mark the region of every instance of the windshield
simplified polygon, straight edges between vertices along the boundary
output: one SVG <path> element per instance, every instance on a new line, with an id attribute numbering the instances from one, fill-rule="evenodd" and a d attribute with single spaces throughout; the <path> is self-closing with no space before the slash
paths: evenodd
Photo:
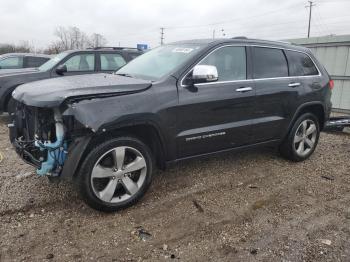
<path id="1" fill-rule="evenodd" d="M 39 70 L 42 71 L 46 71 L 52 69 L 52 67 L 59 63 L 62 59 L 68 55 L 68 53 L 64 52 L 62 53 L 61 53 L 57 55 L 39 67 Z"/>
<path id="2" fill-rule="evenodd" d="M 117 74 L 126 75 L 138 78 L 155 81 L 159 80 L 163 77 L 172 73 L 174 70 L 182 65 L 201 50 L 202 45 L 194 44 L 183 44 L 181 45 L 167 45 L 161 46 L 150 51 L 138 57 L 127 64 L 115 73 Z"/>

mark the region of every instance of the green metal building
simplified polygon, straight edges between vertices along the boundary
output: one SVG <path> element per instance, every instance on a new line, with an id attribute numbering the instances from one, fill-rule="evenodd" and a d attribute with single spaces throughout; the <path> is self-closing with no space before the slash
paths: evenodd
<path id="1" fill-rule="evenodd" d="M 350 35 L 341 35 L 337 36 L 332 36 L 316 37 L 297 39 L 290 39 L 286 41 L 310 48 L 314 54 L 325 67 L 335 83 L 335 86 L 333 90 L 332 99 L 333 107 L 334 111 L 343 112 L 350 112 Z"/>

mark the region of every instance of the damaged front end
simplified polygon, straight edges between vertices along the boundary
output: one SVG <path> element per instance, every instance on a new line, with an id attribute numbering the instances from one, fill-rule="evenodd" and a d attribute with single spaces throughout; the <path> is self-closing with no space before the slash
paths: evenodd
<path id="1" fill-rule="evenodd" d="M 74 134 L 79 133 L 79 129 L 83 129 L 79 123 L 73 120 L 71 116 L 63 116 L 59 107 L 51 108 L 41 108 L 28 106 L 19 103 L 13 121 L 9 126 L 10 130 L 10 139 L 16 150 L 23 160 L 37 168 L 36 173 L 41 176 L 61 176 L 63 170 L 68 156 L 68 152 L 71 150 L 70 146 L 77 145 L 73 142 L 77 139 Z"/>

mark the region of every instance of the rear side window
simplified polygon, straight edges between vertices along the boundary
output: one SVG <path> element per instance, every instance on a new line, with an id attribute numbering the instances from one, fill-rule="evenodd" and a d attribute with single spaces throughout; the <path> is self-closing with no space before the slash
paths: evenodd
<path id="1" fill-rule="evenodd" d="M 314 75 L 318 75 L 319 73 L 316 67 L 311 58 L 307 55 L 303 53 L 292 51 L 287 50 L 286 53 L 287 58 L 289 63 L 289 72 L 291 76 L 301 76 Z"/>
<path id="2" fill-rule="evenodd" d="M 9 57 L 2 60 L 0 60 L 0 69 L 14 69 L 23 68 L 23 58 L 22 56 L 18 56 L 16 57 Z"/>
<path id="3" fill-rule="evenodd" d="M 44 63 L 49 60 L 49 58 L 37 57 L 26 57 L 26 67 L 30 68 L 33 67 L 38 67 L 42 65 Z"/>
<path id="4" fill-rule="evenodd" d="M 125 65 L 126 63 L 125 59 L 119 54 L 115 53 L 102 53 L 104 54 L 100 54 L 101 66 L 101 70 L 104 71 L 104 70 L 109 71 L 115 71 Z"/>
<path id="5" fill-rule="evenodd" d="M 255 79 L 263 78 L 288 77 L 288 67 L 286 59 L 284 54 L 282 50 L 273 48 L 268 48 L 254 47 L 253 58 L 254 71 L 253 74 Z"/>
<path id="6" fill-rule="evenodd" d="M 230 46 L 228 47 L 223 47 L 218 49 L 205 58 L 200 64 L 203 65 L 209 65 L 216 66 L 218 72 L 219 80 L 217 81 L 223 81 L 242 80 L 246 79 L 246 54 L 245 47 L 236 47 Z"/>

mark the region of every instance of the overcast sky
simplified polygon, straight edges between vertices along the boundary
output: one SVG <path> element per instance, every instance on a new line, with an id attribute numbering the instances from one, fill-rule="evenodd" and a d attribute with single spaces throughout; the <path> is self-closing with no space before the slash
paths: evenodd
<path id="1" fill-rule="evenodd" d="M 110 46 L 117 46 L 120 42 L 121 46 L 134 46 L 138 43 L 144 43 L 154 47 L 160 44 L 160 27 L 165 27 L 165 42 L 187 39 L 200 38 L 211 38 L 215 29 L 215 37 L 222 37 L 224 32 L 225 37 L 242 36 L 270 39 L 281 39 L 305 37 L 307 32 L 308 14 L 307 1 L 301 0 L 171 0 L 124 1 L 114 0 L 0 0 L 0 43 L 18 43 L 22 40 L 26 40 L 37 48 L 42 48 L 55 40 L 54 31 L 57 26 L 76 26 L 86 33 L 100 33 L 106 37 Z M 350 34 L 350 0 L 314 0 L 311 35 Z"/>

